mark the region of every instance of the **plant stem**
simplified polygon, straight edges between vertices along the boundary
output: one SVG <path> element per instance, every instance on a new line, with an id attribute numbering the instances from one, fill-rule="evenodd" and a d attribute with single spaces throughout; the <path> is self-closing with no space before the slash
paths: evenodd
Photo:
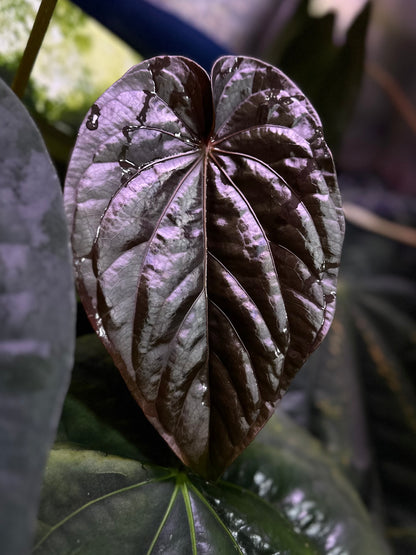
<path id="1" fill-rule="evenodd" d="M 27 43 L 20 63 L 12 84 L 12 89 L 19 98 L 22 98 L 28 83 L 31 72 L 45 35 L 51 18 L 57 2 L 57 0 L 42 0 L 38 11 Z"/>
<path id="2" fill-rule="evenodd" d="M 364 229 L 391 239 L 411 246 L 416 247 L 416 229 L 393 222 L 380 217 L 368 210 L 352 203 L 344 202 L 343 207 L 346 220 Z"/>

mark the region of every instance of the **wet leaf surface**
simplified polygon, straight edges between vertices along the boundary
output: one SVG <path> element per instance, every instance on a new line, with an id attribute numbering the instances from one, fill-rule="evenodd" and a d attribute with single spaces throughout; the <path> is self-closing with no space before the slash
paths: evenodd
<path id="1" fill-rule="evenodd" d="M 293 376 L 326 334 L 334 313 L 336 282 L 343 232 L 343 218 L 331 154 L 324 141 L 319 117 L 299 89 L 277 69 L 253 58 L 220 57 L 210 77 L 195 63 L 181 57 L 157 57 L 134 67 L 98 99 L 83 122 L 68 172 L 65 197 L 80 295 L 93 326 L 112 355 L 132 393 L 150 421 L 184 463 L 203 475 L 218 476 L 254 437 L 268 419 Z"/>
<path id="2" fill-rule="evenodd" d="M 42 475 L 48 452 L 53 441 L 72 366 L 75 329 L 75 305 L 72 271 L 60 184 L 41 137 L 27 111 L 8 87 L 0 81 L 0 246 L 0 496 L 1 500 L 0 521 L 1 549 L 3 553 L 23 554 L 29 552 L 33 534 Z"/>

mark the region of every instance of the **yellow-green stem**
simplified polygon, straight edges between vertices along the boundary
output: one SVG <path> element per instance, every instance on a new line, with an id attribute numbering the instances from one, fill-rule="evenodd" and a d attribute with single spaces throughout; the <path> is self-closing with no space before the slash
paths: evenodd
<path id="1" fill-rule="evenodd" d="M 19 98 L 22 98 L 27 86 L 32 69 L 41 46 L 54 10 L 58 0 L 42 0 L 34 22 L 34 24 L 27 43 L 20 63 L 12 84 L 12 89 Z"/>

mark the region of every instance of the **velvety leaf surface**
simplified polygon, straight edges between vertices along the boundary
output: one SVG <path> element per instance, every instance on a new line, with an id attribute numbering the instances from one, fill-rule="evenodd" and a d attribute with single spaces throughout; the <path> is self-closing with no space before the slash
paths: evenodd
<path id="1" fill-rule="evenodd" d="M 253 554 L 272 553 L 349 553 L 353 554 L 386 553 L 383 543 L 372 530 L 368 516 L 353 491 L 334 465 L 323 454 L 317 442 L 283 415 L 274 417 L 250 447 L 235 461 L 221 481 L 210 483 L 186 472 L 178 459 L 173 460 L 171 452 L 155 430 L 141 416 L 111 359 L 94 335 L 79 339 L 72 383 L 65 403 L 57 444 L 51 455 L 47 469 L 39 518 L 36 554 L 76 552 L 90 555 L 118 552 L 122 544 L 124 553 L 249 553 Z"/>
<path id="2" fill-rule="evenodd" d="M 54 437 L 63 400 L 68 384 L 73 355 L 75 323 L 75 308 L 71 262 L 59 181 L 38 131 L 22 104 L 4 83 L 0 81 L 0 358 L 0 539 L 2 553 L 21 555 L 30 551 L 43 469 L 49 449 Z"/>
<path id="3" fill-rule="evenodd" d="M 216 476 L 248 445 L 271 414 L 294 374 L 326 334 L 334 313 L 336 281 L 343 233 L 343 218 L 331 154 L 325 144 L 318 116 L 300 90 L 276 68 L 252 58 L 226 57 L 217 60 L 210 79 L 196 63 L 181 57 L 157 57 L 134 67 L 94 103 L 82 126 L 68 172 L 65 196 L 80 295 L 93 325 L 113 357 L 131 391 L 148 418 L 180 458 L 200 474 Z"/>

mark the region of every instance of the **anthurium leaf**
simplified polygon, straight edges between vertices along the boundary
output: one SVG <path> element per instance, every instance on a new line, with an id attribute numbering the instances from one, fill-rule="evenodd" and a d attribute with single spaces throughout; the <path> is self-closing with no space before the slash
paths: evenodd
<path id="1" fill-rule="evenodd" d="M 205 476 L 217 476 L 249 444 L 273 412 L 294 374 L 323 338 L 333 317 L 337 274 L 343 233 L 343 218 L 332 158 L 324 141 L 319 118 L 307 99 L 280 70 L 253 58 L 225 57 L 216 61 L 210 78 L 196 63 L 182 57 L 156 57 L 133 68 L 98 99 L 82 124 L 68 172 L 65 197 L 80 295 L 93 326 L 112 355 L 132 393 L 150 421 L 184 463 Z"/>
<path id="2" fill-rule="evenodd" d="M 340 471 L 335 462 L 325 455 L 321 445 L 283 413 L 279 409 L 253 443 L 224 474 L 224 481 L 251 491 L 282 512 L 292 523 L 295 529 L 308 537 L 312 545 L 316 546 L 319 553 L 351 553 L 362 554 L 373 553 L 388 554 L 389 550 L 383 538 L 374 531 L 371 521 L 355 490 Z"/>
<path id="3" fill-rule="evenodd" d="M 344 283 L 341 278 L 339 285 L 337 311 L 329 333 L 318 351 L 313 354 L 292 383 L 290 390 L 282 401 L 280 408 L 309 430 L 315 437 L 319 438 L 331 456 L 340 466 L 366 501 L 371 505 L 371 498 L 377 485 L 371 477 L 374 462 L 362 389 L 362 372 L 359 356 L 356 350 L 343 300 Z M 348 304 L 355 302 L 349 299 Z"/>
<path id="4" fill-rule="evenodd" d="M 25 554 L 30 551 L 43 470 L 49 448 L 54 438 L 63 399 L 68 385 L 72 363 L 75 331 L 75 304 L 68 238 L 59 181 L 38 131 L 22 104 L 6 85 L 0 80 L 0 246 L 0 496 L 1 500 L 0 523 L 1 553 Z"/>
<path id="5" fill-rule="evenodd" d="M 286 553 L 312 554 L 319 552 L 309 546 L 307 538 L 295 532 L 283 515 L 259 498 L 226 485 L 221 487 L 206 485 L 202 491 L 188 475 L 151 466 L 144 466 L 138 461 L 123 459 L 96 452 L 64 448 L 53 450 L 48 466 L 40 515 L 39 538 L 34 550 L 35 554 L 76 552 L 82 554 L 113 554 L 122 547 L 126 555 L 140 552 L 144 554 L 255 553 Z"/>
<path id="6" fill-rule="evenodd" d="M 109 355 L 94 334 L 78 339 L 72 383 L 64 407 L 57 444 L 48 464 L 40 513 L 36 553 L 65 552 L 77 548 L 79 553 L 112 553 L 122 541 L 125 552 L 178 553 L 281 553 L 290 548 L 290 553 L 321 553 L 348 552 L 361 554 L 386 552 L 383 542 L 373 531 L 369 518 L 354 492 L 334 464 L 324 454 L 317 441 L 282 414 L 274 417 L 254 442 L 234 463 L 218 483 L 208 483 L 188 473 L 175 461 L 161 438 L 134 408 L 134 403 Z"/>

